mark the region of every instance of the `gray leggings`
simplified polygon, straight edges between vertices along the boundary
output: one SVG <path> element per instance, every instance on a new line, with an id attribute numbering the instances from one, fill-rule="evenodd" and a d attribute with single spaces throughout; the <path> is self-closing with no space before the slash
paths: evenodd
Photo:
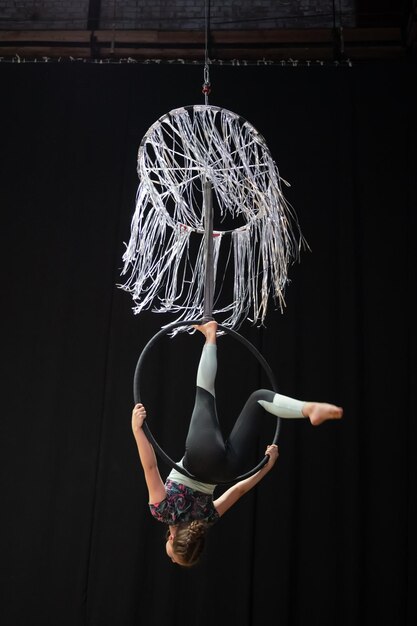
<path id="1" fill-rule="evenodd" d="M 197 382 L 195 403 L 186 440 L 186 449 L 183 461 L 183 466 L 201 481 L 215 484 L 230 481 L 247 469 L 248 460 L 265 414 L 264 408 L 259 404 L 259 400 L 263 401 L 272 402 L 276 392 L 265 389 L 259 389 L 250 395 L 238 417 L 228 438 L 224 442 L 217 414 L 214 385 L 217 369 L 217 345 L 206 343 L 203 348 L 197 375 Z"/>

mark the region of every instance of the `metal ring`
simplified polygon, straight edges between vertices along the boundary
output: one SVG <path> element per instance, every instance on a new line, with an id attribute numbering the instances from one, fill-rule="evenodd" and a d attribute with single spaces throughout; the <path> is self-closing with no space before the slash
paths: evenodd
<path id="1" fill-rule="evenodd" d="M 137 362 L 134 377 L 133 391 L 135 404 L 141 403 L 140 389 L 141 375 L 145 358 L 153 346 L 164 336 L 176 328 L 201 324 L 201 320 L 194 321 L 184 321 L 174 322 L 164 327 L 153 336 L 143 349 Z M 230 335 L 242 343 L 245 347 L 249 349 L 256 358 L 269 378 L 271 389 L 276 392 L 278 390 L 274 375 L 270 367 L 265 359 L 257 349 L 245 338 L 240 334 L 234 330 L 218 324 L 218 329 Z M 157 442 L 145 420 L 143 424 L 143 429 L 148 439 L 153 446 L 156 452 L 168 465 L 189 478 L 196 479 L 188 470 L 176 464 Z M 267 463 L 269 456 L 265 455 L 257 465 L 247 472 L 223 483 L 230 483 L 242 480 L 253 475 L 258 471 Z M 273 439 L 272 444 L 277 444 L 281 423 L 281 419 L 277 416 L 277 423 Z M 222 484 L 221 480 L 218 484 Z"/>

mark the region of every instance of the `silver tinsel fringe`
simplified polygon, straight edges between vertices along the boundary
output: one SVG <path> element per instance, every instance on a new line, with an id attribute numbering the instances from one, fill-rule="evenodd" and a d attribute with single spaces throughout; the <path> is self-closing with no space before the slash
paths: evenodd
<path id="1" fill-rule="evenodd" d="M 227 110 L 207 105 L 196 105 L 174 110 L 160 118 L 148 131 L 142 140 L 138 155 L 138 172 L 140 179 L 131 227 L 131 236 L 123 257 L 122 276 L 128 276 L 125 283 L 118 286 L 133 295 L 135 315 L 149 308 L 156 312 L 172 312 L 177 316 L 175 321 L 201 319 L 203 314 L 206 268 L 204 249 L 204 207 L 202 188 L 207 180 L 211 186 L 218 221 L 239 221 L 244 224 L 223 231 L 213 230 L 213 261 L 214 297 L 213 316 L 224 326 L 237 329 L 245 319 L 263 325 L 270 298 L 282 309 L 285 305 L 285 292 L 290 264 L 299 259 L 301 248 L 307 245 L 302 235 L 295 213 L 285 199 L 281 187 L 282 180 L 263 137 L 243 118 Z M 233 271 L 233 286 L 229 298 L 222 293 L 226 272 Z M 226 244 L 226 265 L 218 279 L 219 256 Z"/>

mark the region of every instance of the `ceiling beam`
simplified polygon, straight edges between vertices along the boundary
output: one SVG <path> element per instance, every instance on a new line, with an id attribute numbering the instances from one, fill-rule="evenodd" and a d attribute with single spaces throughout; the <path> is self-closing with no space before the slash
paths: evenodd
<path id="1" fill-rule="evenodd" d="M 333 29 L 329 28 L 309 29 L 294 29 L 210 31 L 209 59 L 214 60 L 226 60 L 235 59 L 279 61 L 289 59 L 309 60 L 320 59 L 371 59 L 386 58 L 403 60 L 410 50 L 415 48 L 416 33 L 414 21 L 406 39 L 400 27 L 353 28 Z M 0 57 L 10 57 L 16 55 L 27 57 L 79 57 L 87 59 L 122 58 L 129 57 L 136 60 L 157 59 L 181 59 L 193 61 L 205 61 L 205 33 L 201 31 L 116 30 L 100 30 L 26 30 L 0 31 Z"/>

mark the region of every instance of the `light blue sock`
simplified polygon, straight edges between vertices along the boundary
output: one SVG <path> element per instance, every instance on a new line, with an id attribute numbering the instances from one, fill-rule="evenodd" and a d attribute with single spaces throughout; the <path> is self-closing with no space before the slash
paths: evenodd
<path id="1" fill-rule="evenodd" d="M 258 400 L 259 404 L 268 412 L 278 417 L 285 418 L 304 418 L 306 417 L 302 412 L 305 402 L 298 400 L 276 393 L 272 402 L 262 400 Z"/>
<path id="2" fill-rule="evenodd" d="M 198 386 L 206 390 L 214 396 L 215 396 L 215 381 L 217 370 L 217 345 L 213 344 L 205 343 L 202 350 L 197 375 L 197 386 Z"/>

